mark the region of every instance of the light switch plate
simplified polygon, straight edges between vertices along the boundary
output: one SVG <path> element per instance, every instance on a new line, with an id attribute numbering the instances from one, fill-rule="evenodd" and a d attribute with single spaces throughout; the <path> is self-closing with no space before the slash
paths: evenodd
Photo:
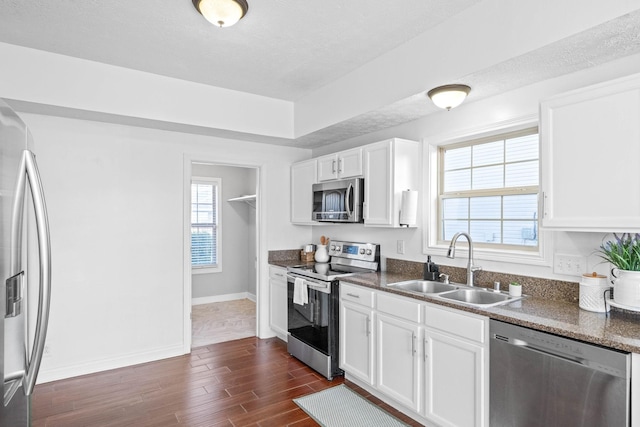
<path id="1" fill-rule="evenodd" d="M 404 254 L 405 250 L 404 245 L 404 240 L 397 240 L 397 253 L 400 254 Z"/>
<path id="2" fill-rule="evenodd" d="M 582 276 L 586 271 L 586 257 L 577 255 L 559 254 L 554 254 L 553 272 L 556 274 L 574 276 Z"/>

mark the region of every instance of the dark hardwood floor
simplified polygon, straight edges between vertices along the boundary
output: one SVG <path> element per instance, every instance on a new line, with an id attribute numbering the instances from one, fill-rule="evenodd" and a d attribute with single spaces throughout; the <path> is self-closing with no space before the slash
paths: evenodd
<path id="1" fill-rule="evenodd" d="M 318 426 L 291 399 L 344 383 L 381 407 L 413 426 L 420 425 L 372 396 L 362 389 L 340 377 L 330 382 L 288 354 L 284 342 L 276 338 L 261 340 L 254 337 L 197 348 L 189 355 L 48 383 L 36 386 L 33 398 L 33 427 L 116 426 L 279 426 Z"/>

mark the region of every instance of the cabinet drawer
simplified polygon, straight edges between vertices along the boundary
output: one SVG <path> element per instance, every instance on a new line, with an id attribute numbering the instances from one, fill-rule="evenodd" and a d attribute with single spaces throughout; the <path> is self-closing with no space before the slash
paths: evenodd
<path id="1" fill-rule="evenodd" d="M 417 323 L 421 323 L 421 303 L 415 300 L 408 298 L 397 296 L 382 292 L 379 292 L 377 298 L 377 307 L 380 312 L 392 315 L 396 317 Z"/>
<path id="2" fill-rule="evenodd" d="M 341 282 L 340 285 L 340 296 L 342 300 L 349 301 L 368 307 L 373 308 L 374 306 L 374 296 L 375 294 L 373 290 L 367 288 L 356 286 L 351 285 Z"/>
<path id="3" fill-rule="evenodd" d="M 429 327 L 470 340 L 481 343 L 487 341 L 485 337 L 488 319 L 483 317 L 442 308 L 430 305 L 426 305 L 425 310 L 425 324 Z"/>
<path id="4" fill-rule="evenodd" d="M 287 280 L 286 275 L 286 269 L 282 267 L 272 266 L 270 266 L 269 271 L 269 278 L 278 281 L 285 281 Z"/>

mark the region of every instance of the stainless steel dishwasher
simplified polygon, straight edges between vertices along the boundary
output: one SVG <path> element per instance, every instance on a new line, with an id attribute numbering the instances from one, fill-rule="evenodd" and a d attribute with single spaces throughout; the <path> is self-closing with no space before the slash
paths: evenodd
<path id="1" fill-rule="evenodd" d="M 609 427 L 630 425 L 630 353 L 621 352 L 497 321 L 490 320 L 490 427 L 578 426 Z"/>

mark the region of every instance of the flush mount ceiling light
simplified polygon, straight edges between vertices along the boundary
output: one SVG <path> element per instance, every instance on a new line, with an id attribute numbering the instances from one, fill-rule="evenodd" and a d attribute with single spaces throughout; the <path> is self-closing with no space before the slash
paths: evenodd
<path id="1" fill-rule="evenodd" d="M 209 22 L 220 27 L 228 27 L 233 25 L 245 16 L 248 10 L 248 3 L 244 0 L 192 0 L 195 7 Z"/>
<path id="2" fill-rule="evenodd" d="M 436 106 L 444 109 L 449 110 L 458 106 L 462 103 L 471 90 L 470 86 L 459 84 L 454 84 L 450 85 L 446 85 L 434 88 L 427 93 L 428 97 L 433 101 Z"/>

